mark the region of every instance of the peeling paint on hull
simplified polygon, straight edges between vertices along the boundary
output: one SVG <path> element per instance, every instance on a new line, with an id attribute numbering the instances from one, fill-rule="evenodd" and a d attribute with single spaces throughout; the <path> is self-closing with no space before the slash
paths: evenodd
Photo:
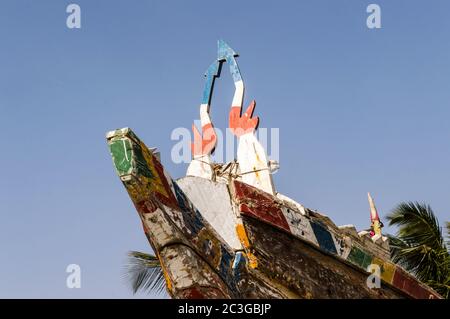
<path id="1" fill-rule="evenodd" d="M 141 219 L 146 236 L 160 259 L 167 283 L 169 294 L 175 298 L 188 297 L 185 292 L 191 289 L 190 297 L 221 298 L 231 297 L 229 290 L 234 288 L 233 276 L 231 274 L 231 266 L 234 256 L 233 250 L 220 241 L 216 232 L 201 215 L 173 180 L 165 172 L 158 160 L 144 144 L 128 128 L 108 133 L 108 142 L 116 169 L 136 208 Z M 170 247 L 172 253 L 166 254 L 166 247 Z M 179 248 L 175 250 L 175 244 L 186 249 Z M 216 287 L 217 289 L 206 289 L 206 287 Z M 203 284 L 201 280 L 209 284 Z M 217 290 L 221 291 L 220 295 Z"/>
<path id="2" fill-rule="evenodd" d="M 256 257 L 259 261 L 258 270 L 266 275 L 273 281 L 286 287 L 301 298 L 331 298 L 335 299 L 376 298 L 405 298 L 405 295 L 388 286 L 384 286 L 380 289 L 369 289 L 366 284 L 367 273 L 343 263 L 330 255 L 324 254 L 319 250 L 273 227 L 252 218 L 245 218 L 244 224 Z"/>
<path id="3" fill-rule="evenodd" d="M 108 133 L 107 138 L 114 164 L 118 174 L 137 210 L 147 237 L 153 249 L 159 258 L 166 280 L 168 292 L 174 298 L 198 299 L 203 298 L 441 298 L 438 294 L 389 261 L 384 241 L 374 242 L 364 234 L 359 235 L 351 226 L 338 228 L 328 217 L 309 210 L 283 196 L 278 197 L 236 180 L 223 184 L 205 180 L 200 177 L 191 177 L 175 182 L 165 171 L 158 158 L 130 129 L 122 129 Z M 365 267 L 372 263 L 382 266 L 382 288 L 372 290 L 366 287 L 367 272 Z M 202 193 L 209 190 L 214 190 L 214 197 Z"/>

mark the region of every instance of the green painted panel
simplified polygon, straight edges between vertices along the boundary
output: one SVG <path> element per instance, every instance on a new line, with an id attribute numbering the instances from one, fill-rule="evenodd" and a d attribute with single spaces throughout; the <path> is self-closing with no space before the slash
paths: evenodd
<path id="1" fill-rule="evenodd" d="M 364 259 L 364 255 L 363 251 L 354 246 L 353 246 L 349 255 L 347 259 L 349 261 L 356 265 L 361 266 L 363 263 Z"/>
<path id="2" fill-rule="evenodd" d="M 151 165 L 151 164 L 147 162 L 146 158 L 143 153 L 144 151 L 149 152 L 148 149 L 144 150 L 142 149 L 141 145 L 137 144 L 133 144 L 133 152 L 134 156 L 133 158 L 135 162 L 136 168 L 136 173 L 137 175 L 141 175 L 152 179 L 153 175 L 150 169 L 149 165 Z M 147 154 L 147 159 L 153 158 L 153 156 L 149 154 Z"/>
<path id="3" fill-rule="evenodd" d="M 132 147 L 129 139 L 119 139 L 112 141 L 109 145 L 110 151 L 112 155 L 114 164 L 117 171 L 120 176 L 131 174 L 132 168 Z"/>
<path id="4" fill-rule="evenodd" d="M 349 255 L 347 259 L 354 264 L 355 264 L 366 270 L 368 266 L 372 263 L 372 256 L 368 254 L 362 250 L 354 246 L 353 246 Z"/>
<path id="5" fill-rule="evenodd" d="M 364 258 L 363 264 L 361 265 L 366 271 L 367 269 L 367 268 L 371 263 L 372 265 L 372 261 L 373 257 L 370 255 L 366 253 L 364 253 L 365 257 Z"/>

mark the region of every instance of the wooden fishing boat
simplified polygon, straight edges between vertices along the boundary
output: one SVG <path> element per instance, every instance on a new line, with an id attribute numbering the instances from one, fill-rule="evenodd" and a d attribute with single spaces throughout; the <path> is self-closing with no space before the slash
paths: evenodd
<path id="1" fill-rule="evenodd" d="M 381 234 L 381 224 L 373 199 L 369 196 L 372 230 L 359 232 L 351 225 L 338 227 L 328 217 L 276 192 L 271 177 L 272 167 L 254 134 L 258 121 L 253 118 L 254 102 L 242 117 L 243 82 L 235 60 L 236 53 L 220 40 L 218 60 L 208 69 L 204 97 L 200 108 L 203 136 L 194 128 L 193 158 L 186 177 L 174 181 L 163 166 L 155 149 L 148 148 L 128 127 L 107 133 L 107 140 L 116 170 L 136 208 L 149 242 L 160 261 L 170 296 L 177 298 L 424 298 L 442 298 L 438 294 L 391 261 L 388 239 Z M 212 163 L 210 156 L 217 142 L 209 113 L 211 95 L 215 77 L 219 76 L 221 62 L 229 62 L 236 88 L 230 115 L 230 126 L 239 140 L 237 162 L 225 164 Z"/>

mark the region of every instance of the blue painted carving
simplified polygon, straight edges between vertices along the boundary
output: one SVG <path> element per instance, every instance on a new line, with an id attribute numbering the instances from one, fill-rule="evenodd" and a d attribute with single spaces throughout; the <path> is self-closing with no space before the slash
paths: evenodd
<path id="1" fill-rule="evenodd" d="M 202 104 L 206 104 L 210 105 L 214 86 L 215 78 L 220 76 L 221 69 L 221 65 L 222 63 L 218 61 L 214 61 L 208 68 L 205 74 L 206 80 L 204 89 L 203 93 Z"/>
<path id="2" fill-rule="evenodd" d="M 324 250 L 328 252 L 336 255 L 337 253 L 336 247 L 331 234 L 330 233 L 325 227 L 320 224 L 315 222 L 311 222 L 311 225 L 315 235 L 320 247 Z"/>
<path id="3" fill-rule="evenodd" d="M 238 55 L 229 45 L 222 40 L 218 40 L 218 61 L 221 62 L 225 61 L 229 64 L 231 75 L 232 73 L 233 81 L 236 82 L 241 81 L 242 77 L 236 60 L 235 57 L 239 56 Z"/>

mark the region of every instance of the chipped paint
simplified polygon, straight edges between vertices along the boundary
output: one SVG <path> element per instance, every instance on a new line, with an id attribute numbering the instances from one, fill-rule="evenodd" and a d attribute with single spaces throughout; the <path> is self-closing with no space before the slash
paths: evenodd
<path id="1" fill-rule="evenodd" d="M 359 232 L 351 225 L 337 227 L 329 217 L 305 207 L 293 200 L 275 191 L 265 150 L 254 135 L 260 119 L 252 115 L 256 105 L 254 100 L 242 115 L 245 86 L 236 59 L 237 53 L 224 42 L 219 40 L 217 60 L 208 67 L 200 110 L 201 132 L 193 125 L 192 159 L 186 177 L 175 182 L 160 163 L 160 156 L 156 149 L 149 148 L 128 128 L 112 131 L 106 135 L 115 169 L 135 206 L 146 236 L 160 261 L 169 294 L 174 298 L 403 298 L 441 298 L 441 296 L 389 260 L 389 240 L 380 233 L 382 225 L 372 197 L 368 195 L 373 230 Z M 210 157 L 218 140 L 209 114 L 215 78 L 220 76 L 221 64 L 227 62 L 236 87 L 229 117 L 229 126 L 239 140 L 237 162 L 222 164 L 213 163 Z M 382 284 L 381 289 L 369 289 L 366 284 L 369 264 L 380 265 Z"/>
<path id="2" fill-rule="evenodd" d="M 116 145 L 119 141 L 123 144 L 130 146 L 131 153 L 117 152 L 112 153 L 114 164 L 123 162 L 124 156 L 131 156 L 131 169 L 123 170 L 117 170 L 121 178 L 139 213 L 152 246 L 160 253 L 166 246 L 180 243 L 191 248 L 209 264 L 221 277 L 228 284 L 232 285 L 233 281 L 229 272 L 220 273 L 220 267 L 223 250 L 227 255 L 234 256 L 231 248 L 219 240 L 219 236 L 185 195 L 175 182 L 169 178 L 157 159 L 143 143 L 128 129 L 122 129 L 109 134 L 108 140 L 110 147 Z"/>
<path id="3" fill-rule="evenodd" d="M 275 242 L 286 236 L 292 236 L 285 243 L 291 242 L 285 253 L 301 255 L 301 251 L 295 249 L 297 241 L 303 250 L 310 245 L 310 249 L 321 253 L 340 265 L 339 271 L 320 280 L 328 280 L 337 275 L 342 282 L 350 270 L 343 260 L 347 261 L 359 269 L 359 273 L 367 275 L 367 266 L 372 263 L 380 265 L 382 272 L 382 280 L 387 286 L 376 295 L 360 289 L 357 294 L 344 290 L 347 297 L 392 297 L 391 285 L 411 298 L 441 298 L 436 293 L 384 257 L 384 243 L 381 237 L 374 241 L 367 232 L 357 233 L 354 227 L 336 227 L 328 217 L 272 195 L 248 184 L 235 180 L 229 186 L 207 180 L 204 188 L 197 188 L 203 183 L 191 177 L 182 188 L 165 171 L 155 154 L 139 140 L 130 129 L 122 129 L 108 134 L 108 141 L 116 170 L 136 207 L 148 238 L 161 260 L 169 294 L 176 298 L 225 298 L 278 297 L 283 298 L 291 296 L 307 297 L 340 296 L 336 289 L 322 291 L 311 282 L 304 281 L 301 288 L 295 280 L 304 276 L 323 276 L 327 272 L 315 273 L 313 269 L 297 268 L 286 268 L 288 264 L 278 264 L 283 259 L 274 250 L 270 267 L 267 263 L 269 249 L 275 249 Z M 216 229 L 221 229 L 221 220 L 231 222 L 228 227 L 234 226 L 238 244 L 230 246 L 229 230 L 221 235 Z M 220 190 L 215 195 L 221 196 L 208 203 L 208 197 L 202 197 L 215 184 Z M 171 254 L 165 253 L 166 249 L 178 246 L 185 248 L 171 250 Z M 277 233 L 277 239 L 265 228 Z M 267 247 L 260 245 L 269 240 Z M 196 200 L 201 210 L 192 202 Z M 230 206 L 221 205 L 221 200 Z M 351 286 L 350 280 L 346 285 Z"/>

